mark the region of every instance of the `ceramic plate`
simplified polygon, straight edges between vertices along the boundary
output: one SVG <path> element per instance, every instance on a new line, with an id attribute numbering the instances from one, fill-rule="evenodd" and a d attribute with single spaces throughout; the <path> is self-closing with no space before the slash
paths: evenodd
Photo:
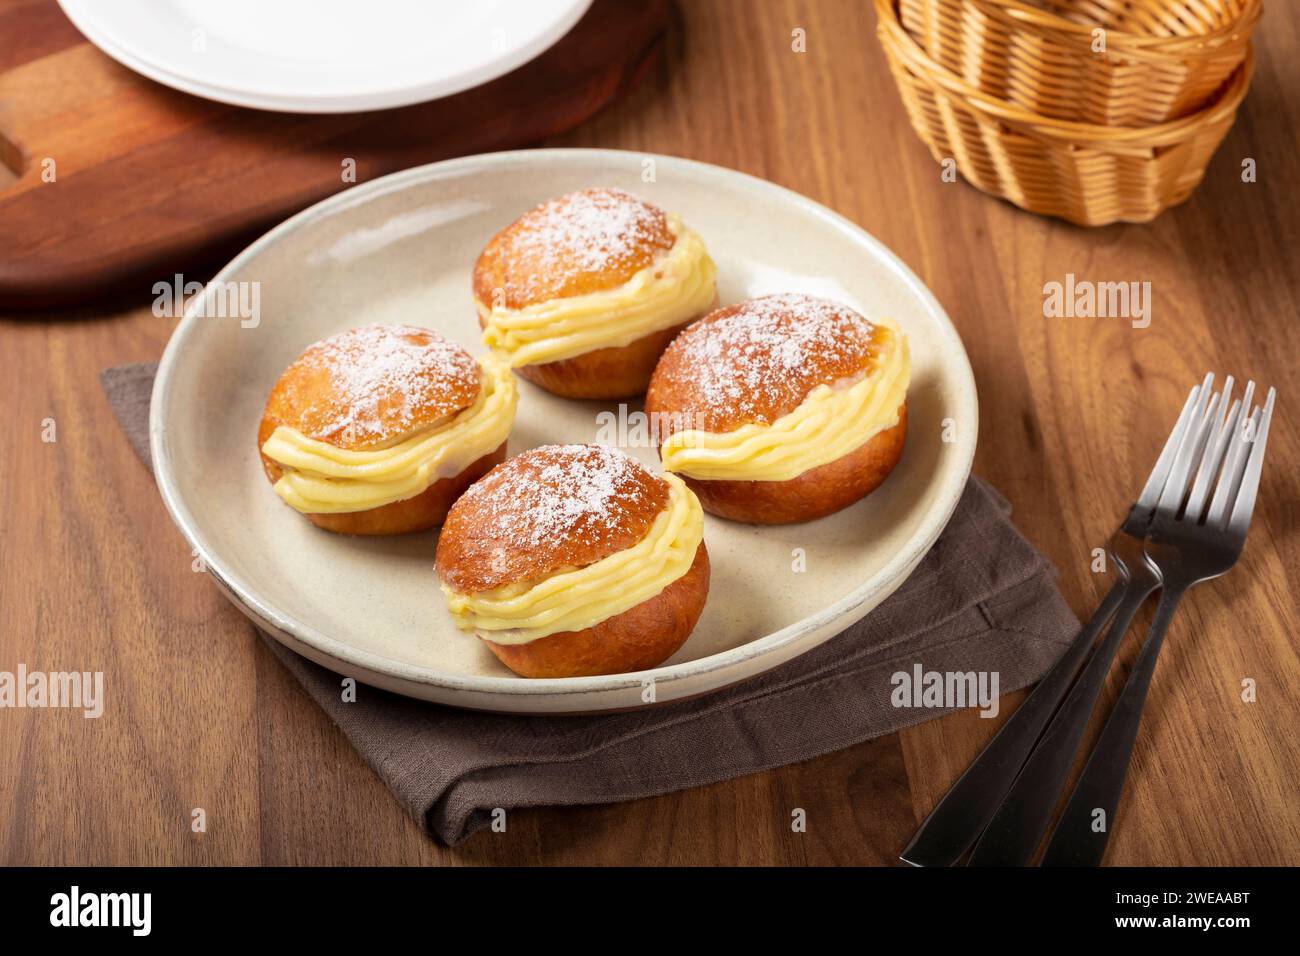
<path id="1" fill-rule="evenodd" d="M 365 0 L 134 0 L 58 0 L 67 16 L 92 43 L 127 67 L 168 86 L 203 97 L 242 106 L 294 112 L 344 112 L 401 106 L 445 96 L 485 83 L 536 57 L 573 28 L 592 0 Z"/>
<path id="2" fill-rule="evenodd" d="M 768 670 L 824 641 L 868 613 L 903 581 L 944 528 L 967 480 L 976 441 L 977 398 L 964 346 L 938 303 L 901 261 L 865 232 L 830 210 L 775 185 L 729 170 L 676 158 L 602 150 L 534 150 L 474 156 L 412 169 L 355 187 L 290 219 L 250 246 L 193 299 L 164 354 L 152 398 L 151 443 L 159 486 L 171 515 L 216 579 L 243 611 L 294 650 L 340 673 L 407 695 L 465 707 L 512 712 L 572 713 L 639 706 L 644 680 L 654 677 L 657 703 L 705 693 Z M 432 328 L 481 353 L 470 289 L 471 267 L 488 237 L 546 198 L 593 185 L 621 186 L 682 217 L 702 235 L 717 264 L 722 302 L 780 291 L 801 291 L 841 299 L 868 316 L 893 316 L 910 337 L 914 365 L 906 451 L 894 474 L 864 502 L 814 523 L 766 529 L 706 518 L 713 581 L 703 617 L 684 647 L 661 667 L 633 675 L 536 680 L 514 677 L 473 637 L 451 627 L 433 569 L 436 533 L 380 539 L 337 536 L 318 529 L 280 502 L 261 471 L 255 437 L 267 393 L 280 373 L 307 345 L 365 323 L 404 323 Z M 544 443 L 604 440 L 658 466 L 630 406 L 559 399 L 522 381 L 518 417 L 507 448 L 512 455 Z M 246 309 L 217 305 L 222 289 L 243 290 Z M 796 549 L 802 549 L 807 570 L 794 571 Z"/>

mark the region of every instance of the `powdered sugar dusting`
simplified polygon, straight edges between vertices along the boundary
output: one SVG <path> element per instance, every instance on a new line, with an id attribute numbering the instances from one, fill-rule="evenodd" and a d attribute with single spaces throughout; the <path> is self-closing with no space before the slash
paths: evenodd
<path id="1" fill-rule="evenodd" d="M 509 460 L 469 489 L 458 506 L 472 509 L 478 530 L 511 549 L 531 550 L 547 544 L 580 542 L 594 546 L 608 539 L 626 525 L 630 517 L 645 511 L 648 489 L 661 484 L 643 465 L 621 452 L 600 444 L 545 445 Z"/>
<path id="2" fill-rule="evenodd" d="M 753 421 L 768 424 L 798 405 L 812 388 L 859 369 L 872 349 L 876 327 L 852 309 L 831 300 L 800 294 L 779 294 L 752 299 L 720 311 L 687 329 L 672 347 L 673 351 L 690 355 L 686 386 L 700 407 L 693 409 L 710 420 Z"/>
<path id="3" fill-rule="evenodd" d="M 311 347 L 298 362 L 305 369 L 327 373 L 333 393 L 300 410 L 309 435 L 341 445 L 366 445 L 421 426 L 467 406 L 479 390 L 479 367 L 471 355 L 458 345 L 429 330 L 406 326 L 373 325 L 341 333 Z"/>
<path id="4" fill-rule="evenodd" d="M 632 194 L 612 188 L 594 188 L 552 199 L 527 213 L 507 231 L 503 253 L 508 262 L 526 266 L 522 270 L 507 267 L 509 299 L 530 303 L 547 297 L 558 276 L 571 281 L 586 275 L 629 275 L 648 265 L 648 256 L 671 248 L 674 241 L 663 212 Z"/>

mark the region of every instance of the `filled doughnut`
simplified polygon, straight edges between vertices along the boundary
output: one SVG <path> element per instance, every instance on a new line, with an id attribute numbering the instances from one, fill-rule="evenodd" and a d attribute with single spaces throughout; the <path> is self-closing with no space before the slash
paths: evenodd
<path id="1" fill-rule="evenodd" d="M 558 395 L 572 398 L 609 399 L 643 394 L 660 354 L 680 329 L 716 305 L 715 267 L 700 237 L 679 219 L 626 192 L 598 187 L 566 195 L 538 206 L 491 238 L 473 269 L 472 288 L 485 343 L 526 379 Z"/>
<path id="2" fill-rule="evenodd" d="M 709 583 L 709 561 L 703 538 L 703 513 L 697 498 L 677 476 L 658 477 L 626 454 L 601 445 L 551 445 L 534 449 L 505 461 L 476 483 L 453 505 L 441 532 L 436 555 L 437 573 L 456 627 L 476 634 L 499 660 L 520 676 L 538 678 L 609 674 L 643 670 L 661 664 L 685 642 L 704 609 Z"/>
<path id="3" fill-rule="evenodd" d="M 664 470 L 682 477 L 711 514 L 760 525 L 802 522 L 836 512 L 866 496 L 884 481 L 901 458 L 906 430 L 910 356 L 906 337 L 891 320 L 870 321 L 842 303 L 805 295 L 789 294 L 760 297 L 716 310 L 682 332 L 662 355 L 647 392 L 646 411 L 659 443 Z"/>
<path id="4" fill-rule="evenodd" d="M 441 523 L 454 501 L 471 484 L 504 459 L 517 401 L 517 388 L 507 364 L 490 355 L 478 360 L 458 345 L 429 330 L 405 326 L 373 325 L 341 333 L 311 346 L 283 372 L 270 392 L 257 437 L 263 469 L 281 500 L 321 528 L 345 534 L 390 535 L 430 529 Z"/>

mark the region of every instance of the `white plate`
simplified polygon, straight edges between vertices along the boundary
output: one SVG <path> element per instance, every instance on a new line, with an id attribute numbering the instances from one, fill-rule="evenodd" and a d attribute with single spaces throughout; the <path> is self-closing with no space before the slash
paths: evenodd
<path id="1" fill-rule="evenodd" d="M 870 611 L 904 580 L 946 525 L 967 480 L 977 437 L 976 394 L 967 356 L 949 319 L 918 279 L 886 248 L 846 219 L 792 192 L 740 173 L 682 159 L 606 150 L 535 150 L 468 157 L 404 171 L 344 192 L 284 222 L 244 251 L 192 302 L 163 355 L 152 398 L 151 443 L 159 489 L 176 523 L 238 606 L 294 650 L 336 671 L 403 694 L 465 707 L 515 712 L 581 712 L 638 706 L 645 678 L 654 677 L 658 703 L 707 692 L 767 670 L 824 641 Z M 685 218 L 704 238 L 716 262 L 723 303 L 774 291 L 800 291 L 835 296 L 870 316 L 893 315 L 910 337 L 914 364 L 906 451 L 895 473 L 864 502 L 814 523 L 763 529 L 708 517 L 705 532 L 713 569 L 709 601 L 694 634 L 674 657 L 654 671 L 616 676 L 537 680 L 513 677 L 476 639 L 451 627 L 433 569 L 436 534 L 374 539 L 339 536 L 317 529 L 279 501 L 260 470 L 255 438 L 266 395 L 283 368 L 313 341 L 368 322 L 406 323 L 434 328 L 481 353 L 469 277 L 485 240 L 526 210 L 549 197 L 592 185 L 624 187 Z M 547 442 L 590 441 L 600 437 L 599 413 L 617 404 L 566 401 L 523 382 L 510 454 Z M 215 292 L 227 282 L 260 283 L 260 322 L 212 317 Z M 653 447 L 626 450 L 658 468 Z M 791 569 L 796 547 L 806 551 L 806 572 Z"/>
<path id="2" fill-rule="evenodd" d="M 244 0 L 58 0 L 66 15 L 91 42 L 127 67 L 168 86 L 216 101 L 270 110 L 327 113 L 398 107 L 449 95 L 493 80 L 537 56 L 569 32 L 590 5 L 590 0 Z"/>

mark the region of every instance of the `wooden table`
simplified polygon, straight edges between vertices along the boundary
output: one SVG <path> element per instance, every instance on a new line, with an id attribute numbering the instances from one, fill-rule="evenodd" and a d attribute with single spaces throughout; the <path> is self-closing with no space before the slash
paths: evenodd
<path id="1" fill-rule="evenodd" d="M 1066 599 L 1086 616 L 1105 588 L 1088 564 L 1140 484 L 1189 384 L 1211 369 L 1278 385 L 1281 394 L 1257 516 L 1242 562 L 1228 577 L 1190 593 L 1160 661 L 1109 861 L 1118 864 L 1300 864 L 1297 576 L 1300 470 L 1296 406 L 1300 153 L 1300 28 L 1283 4 L 1272 3 L 1259 30 L 1259 69 L 1242 114 L 1193 199 L 1151 224 L 1088 231 L 1028 215 L 959 183 L 947 183 L 910 129 L 878 48 L 869 3 L 690 0 L 682 8 L 664 65 L 633 98 L 553 145 L 617 147 L 691 156 L 769 178 L 839 210 L 891 246 L 930 286 L 962 332 L 978 381 L 983 417 L 976 467 L 1014 502 L 1018 527 L 1059 566 Z M 0 668 L 104 670 L 110 707 L 99 721 L 68 711 L 0 710 L 0 862 L 14 863 L 429 864 L 510 863 L 892 863 L 917 823 L 993 733 L 995 722 L 960 713 L 807 763 L 670 796 L 613 806 L 513 812 L 506 834 L 481 833 L 453 852 L 429 841 L 215 588 L 191 571 L 190 551 L 165 514 L 152 482 L 119 433 L 97 382 L 102 367 L 158 358 L 175 322 L 153 317 L 145 297 L 130 311 L 0 322 L 0 372 L 5 398 L 0 437 Z M 1154 306 L 1148 329 L 1114 319 L 1044 319 L 1043 284 L 1070 274 L 1097 281 L 1150 280 Z M 191 808 L 207 810 L 207 833 L 191 833 Z M 807 810 L 807 833 L 791 833 L 792 808 Z M 1241 182 L 1244 157 L 1257 160 L 1258 182 Z M 1258 702 L 1241 701 L 1243 678 L 1258 682 Z M 807 53 L 791 52 L 793 29 L 806 30 Z M 57 442 L 41 441 L 45 418 L 57 422 Z M 1120 673 L 1131 664 L 1137 639 L 1130 634 Z"/>

